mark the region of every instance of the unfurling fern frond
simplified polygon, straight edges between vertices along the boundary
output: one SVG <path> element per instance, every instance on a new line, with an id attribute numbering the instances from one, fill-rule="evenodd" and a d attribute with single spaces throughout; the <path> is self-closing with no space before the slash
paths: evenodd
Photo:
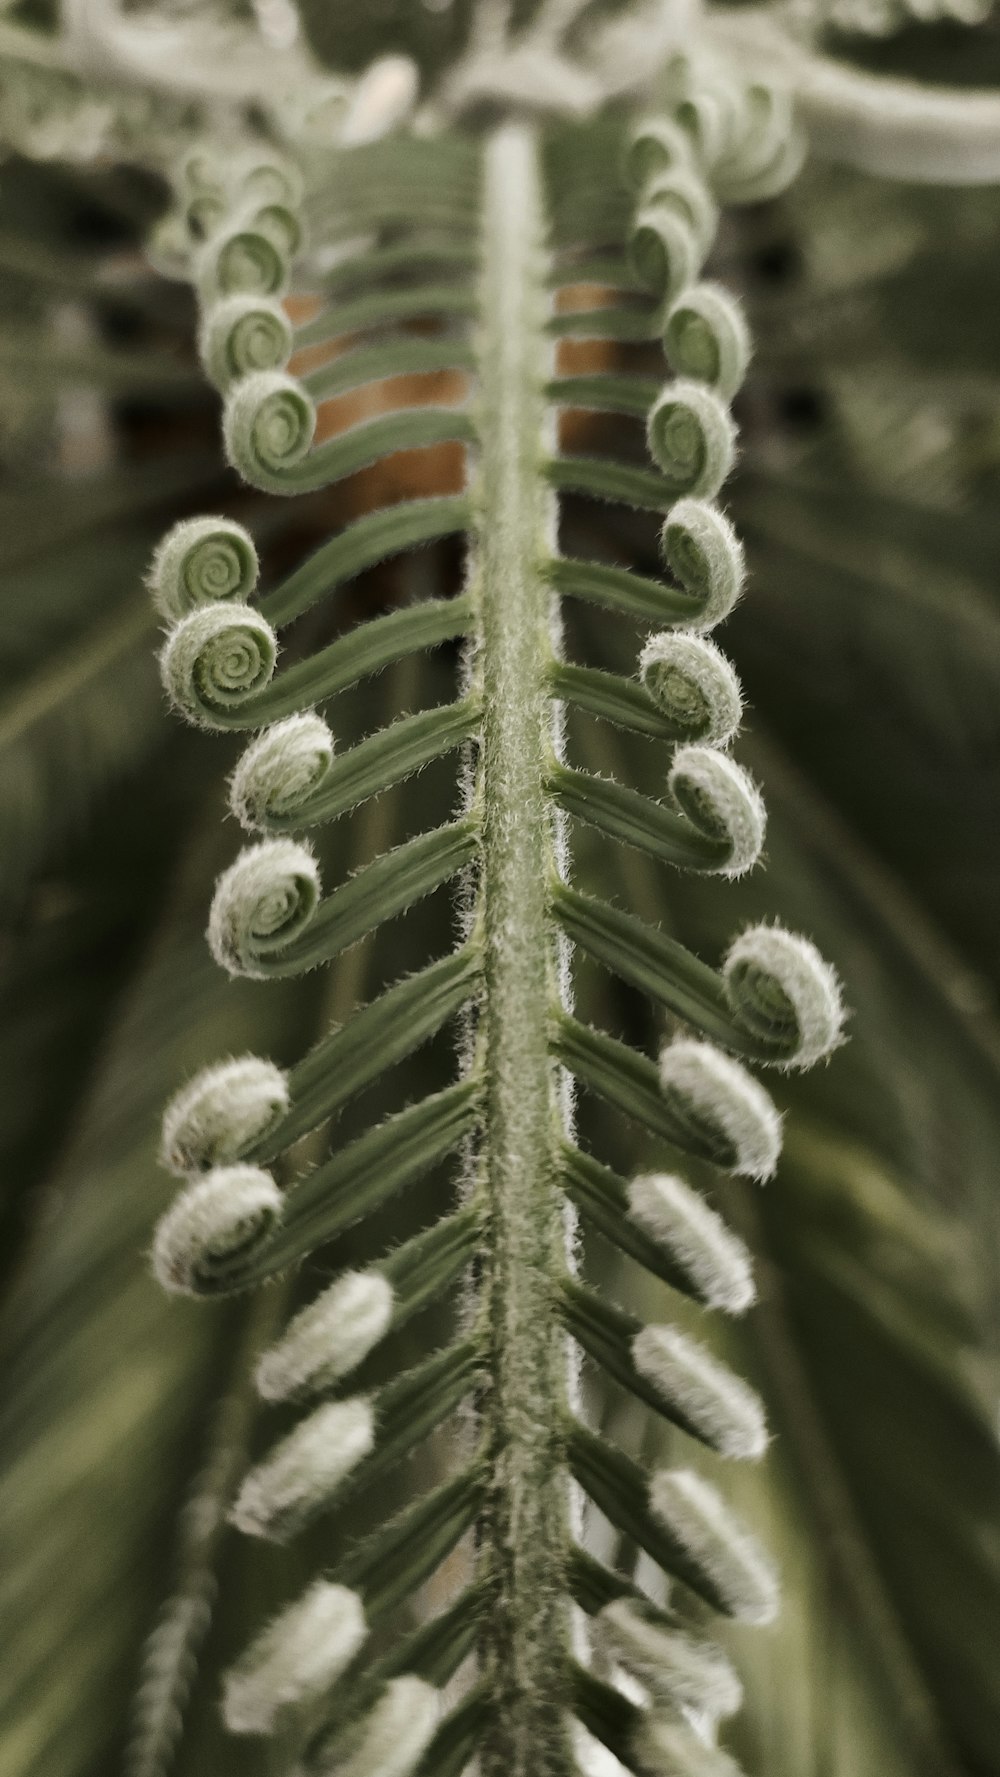
<path id="1" fill-rule="evenodd" d="M 574 1141 L 571 1082 L 636 1120 L 676 1152 L 756 1180 L 778 1163 L 780 1118 L 746 1064 L 809 1067 L 839 1042 L 843 1016 L 835 977 L 808 942 L 768 925 L 742 933 L 720 969 L 569 880 L 573 823 L 685 869 L 736 877 L 756 864 L 764 839 L 760 791 L 727 750 L 742 713 L 739 682 L 707 633 L 727 615 L 743 586 L 742 550 L 717 500 L 735 458 L 736 426 L 729 405 L 748 366 L 748 332 L 737 304 L 701 275 L 723 200 L 754 196 L 791 174 L 798 149 L 776 96 L 685 74 L 672 113 L 635 131 L 626 162 L 638 194 L 631 236 L 568 192 L 532 130 L 507 124 L 484 144 L 416 139 L 335 156 L 300 214 L 297 176 L 279 161 L 185 171 L 177 203 L 201 241 L 190 248 L 206 370 L 223 393 L 228 456 L 253 487 L 289 496 L 314 493 L 400 452 L 457 446 L 467 463 L 462 489 L 384 505 L 352 520 L 283 579 L 257 593 L 257 549 L 228 519 L 185 520 L 160 546 L 149 581 L 168 630 L 160 661 L 169 698 L 191 722 L 253 735 L 231 779 L 231 810 L 254 837 L 219 880 L 208 926 L 212 953 L 231 975 L 286 976 L 326 963 L 445 884 L 456 884 L 461 940 L 355 1012 L 286 1073 L 256 1056 L 225 1060 L 182 1088 L 164 1118 L 164 1163 L 189 1181 L 159 1227 L 153 1262 L 166 1288 L 204 1295 L 247 1289 L 294 1266 L 453 1154 L 463 1153 L 462 1182 L 438 1222 L 335 1276 L 260 1358 L 255 1379 L 264 1401 L 304 1401 L 303 1415 L 244 1478 L 231 1517 L 244 1534 L 278 1540 L 376 1482 L 432 1431 L 462 1411 L 457 1471 L 353 1546 L 254 1638 L 224 1686 L 224 1715 L 234 1733 L 292 1732 L 301 1773 L 446 1777 L 476 1758 L 484 1777 L 570 1774 L 581 1726 L 635 1773 L 727 1772 L 713 1730 L 740 1702 L 735 1671 L 677 1603 L 689 1592 L 728 1617 L 767 1622 L 778 1597 L 769 1560 L 711 1483 L 689 1466 L 651 1474 L 581 1421 L 572 1350 L 720 1457 L 756 1460 L 768 1442 L 761 1401 L 702 1341 L 673 1324 L 645 1325 L 576 1275 L 575 1217 L 696 1304 L 739 1315 L 755 1295 L 748 1252 L 676 1169 L 625 1178 Z M 462 758 L 460 811 L 324 890 L 312 833 L 449 754 Z M 397 607 L 319 645 L 294 625 L 372 564 L 459 535 L 468 549 L 463 589 Z M 458 1078 L 344 1143 L 287 1184 L 281 1156 L 456 1018 L 464 1027 Z M 453 697 L 340 749 L 335 698 L 387 666 L 458 638 L 465 662 Z M 615 501 L 662 518 L 663 582 L 559 551 L 560 495 Z M 662 1006 L 671 1024 L 658 1063 L 573 1016 L 572 952 L 581 951 Z M 645 735 L 662 750 L 662 800 L 589 773 L 569 759 L 562 717 L 573 710 Z M 462 1290 L 466 1305 L 455 1340 L 374 1389 L 354 1379 L 371 1352 L 424 1303 Z M 633 680 L 563 657 L 561 601 L 598 607 L 641 628 Z M 678 1586 L 677 1600 L 658 1605 L 582 1546 L 579 1492 Z M 646 423 L 647 461 L 569 453 L 559 446 L 559 413 L 589 411 Z M 455 391 L 330 429 L 325 403 L 402 377 Z M 401 1607 L 463 1545 L 451 1601 L 393 1635 Z M 614 367 L 631 340 L 648 355 L 660 337 L 675 377 L 664 386 Z M 298 283 L 319 300 L 312 318 L 293 326 L 281 301 L 306 238 Z M 599 369 L 582 373 L 560 342 L 588 343 Z M 596 309 L 571 300 L 596 282 L 606 293 Z"/>

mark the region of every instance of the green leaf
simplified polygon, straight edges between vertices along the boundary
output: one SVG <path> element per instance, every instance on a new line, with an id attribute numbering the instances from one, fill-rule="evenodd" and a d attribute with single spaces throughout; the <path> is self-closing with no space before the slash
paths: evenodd
<path id="1" fill-rule="evenodd" d="M 431 1036 L 466 1003 L 480 972 L 481 960 L 472 946 L 455 951 L 395 985 L 335 1029 L 291 1070 L 289 1085 L 291 1105 L 285 1117 L 259 1141 L 245 1149 L 239 1157 L 266 1164 L 320 1124 Z"/>
<path id="2" fill-rule="evenodd" d="M 243 1289 L 277 1273 L 342 1232 L 453 1151 L 474 1126 L 479 1088 L 475 1081 L 464 1081 L 389 1118 L 308 1174 L 290 1192 L 284 1217 L 270 1241 L 225 1280 L 226 1289 Z"/>
<path id="3" fill-rule="evenodd" d="M 559 663 L 553 671 L 552 679 L 554 692 L 570 705 L 627 729 L 661 739 L 684 739 L 683 730 L 666 715 L 638 682 L 598 670 Z"/>
<path id="4" fill-rule="evenodd" d="M 404 502 L 364 515 L 328 542 L 259 602 L 263 614 L 278 629 L 358 574 L 396 554 L 464 529 L 469 520 L 469 505 L 464 495 Z"/>
<path id="5" fill-rule="evenodd" d="M 299 974 L 339 954 L 451 878 L 472 858 L 478 844 L 475 824 L 466 817 L 429 834 L 422 834 L 367 864 L 339 888 L 327 895 L 303 933 L 282 948 L 261 957 L 260 970 L 271 977 Z"/>
<path id="6" fill-rule="evenodd" d="M 317 824 L 334 821 L 368 799 L 409 778 L 433 760 L 453 751 L 472 736 L 478 727 L 479 708 L 472 698 L 400 719 L 335 758 L 319 789 L 299 804 L 291 816 L 270 816 L 265 823 L 268 832 L 296 831 Z"/>
<path id="7" fill-rule="evenodd" d="M 313 321 L 305 323 L 296 330 L 296 349 L 396 322 L 443 314 L 468 316 L 477 312 L 475 293 L 461 284 L 411 285 L 406 288 L 372 292 L 346 303 L 324 307 Z"/>
<path id="8" fill-rule="evenodd" d="M 554 796 L 568 812 L 610 836 L 662 860 L 685 868 L 717 869 L 731 854 L 730 842 L 701 833 L 682 813 L 642 796 L 625 785 L 563 767 L 555 767 L 549 779 Z"/>

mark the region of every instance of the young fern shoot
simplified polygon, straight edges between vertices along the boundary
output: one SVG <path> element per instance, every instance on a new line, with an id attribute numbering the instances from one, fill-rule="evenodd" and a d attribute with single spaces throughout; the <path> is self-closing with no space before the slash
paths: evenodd
<path id="1" fill-rule="evenodd" d="M 575 1351 L 710 1451 L 756 1461 L 768 1443 L 761 1402 L 703 1343 L 674 1325 L 644 1325 L 578 1277 L 572 1236 L 576 1216 L 678 1292 L 709 1308 L 739 1315 L 754 1299 L 750 1255 L 679 1170 L 623 1178 L 574 1139 L 572 1080 L 684 1155 L 763 1181 L 779 1160 L 780 1118 L 747 1064 L 809 1067 L 840 1042 L 843 1015 L 836 978 L 809 942 L 770 925 L 741 933 L 720 969 L 570 880 L 572 822 L 680 868 L 738 878 L 759 859 L 766 821 L 758 788 L 726 750 L 740 725 L 741 689 L 709 635 L 742 590 L 742 550 L 717 500 L 735 458 L 731 405 L 750 359 L 745 320 L 726 290 L 701 278 L 722 202 L 776 191 L 796 169 L 799 142 L 781 96 L 691 67 L 675 77 L 671 110 L 632 132 L 626 162 L 637 208 L 629 242 L 577 233 L 540 131 L 507 122 L 483 142 L 421 138 L 345 153 L 303 201 L 297 170 L 265 155 L 180 174 L 178 206 L 208 236 L 194 255 L 204 363 L 224 397 L 228 456 L 251 486 L 289 497 L 318 490 L 399 451 L 457 443 L 468 465 L 463 491 L 404 500 L 354 518 L 282 581 L 259 593 L 255 543 L 228 518 L 185 521 L 156 552 L 149 585 L 168 630 L 160 661 L 169 698 L 190 722 L 252 735 L 231 782 L 232 812 L 254 837 L 218 882 L 208 927 L 213 955 L 233 975 L 274 978 L 323 965 L 444 884 L 454 883 L 463 926 L 456 948 L 395 983 L 284 1073 L 258 1056 L 223 1061 L 180 1089 L 164 1118 L 163 1161 L 187 1182 L 156 1234 L 153 1263 L 165 1288 L 203 1295 L 247 1289 L 294 1266 L 460 1149 L 465 1181 L 441 1219 L 376 1259 L 335 1276 L 259 1359 L 255 1382 L 264 1401 L 302 1400 L 303 1417 L 244 1478 L 231 1517 L 242 1533 L 278 1541 L 378 1479 L 461 1407 L 455 1473 L 348 1551 L 257 1635 L 224 1684 L 223 1711 L 233 1733 L 297 1732 L 297 1770 L 312 1777 L 457 1777 L 473 1759 L 485 1777 L 572 1777 L 581 1729 L 601 1740 L 627 1770 L 652 1777 L 733 1772 L 713 1729 L 739 1706 L 739 1680 L 720 1648 L 585 1550 L 580 1494 L 676 1584 L 725 1616 L 766 1623 L 778 1605 L 770 1562 L 715 1488 L 690 1466 L 650 1474 L 583 1422 L 574 1382 Z M 431 762 L 462 752 L 465 795 L 456 816 L 384 853 L 327 894 L 305 832 L 333 821 Z M 463 589 L 395 609 L 282 666 L 278 633 L 371 564 L 455 534 L 466 539 Z M 456 1080 L 367 1130 L 281 1189 L 274 1163 L 386 1071 L 460 1016 L 466 1033 Z M 458 695 L 337 751 L 336 696 L 384 666 L 460 637 L 466 665 Z M 662 517 L 663 581 L 558 552 L 562 494 L 616 501 Z M 658 1063 L 573 1016 L 570 983 L 575 948 L 641 990 L 671 1021 Z M 665 750 L 662 801 L 575 767 L 562 744 L 566 708 L 647 735 Z M 465 1278 L 470 1307 L 452 1342 L 372 1391 L 353 1376 L 387 1333 Z M 317 407 L 352 388 L 442 372 L 459 372 L 469 392 L 454 405 L 408 404 L 318 440 Z M 645 630 L 634 680 L 562 657 L 562 601 L 596 604 Z M 644 418 L 651 465 L 562 452 L 557 417 L 567 407 Z M 664 388 L 616 371 L 563 375 L 558 343 L 566 339 L 663 341 L 673 375 Z M 472 1543 L 466 1582 L 438 1613 L 391 1637 L 392 1620 L 465 1538 Z M 585 312 L 557 301 L 559 289 L 587 281 L 586 254 L 612 246 L 620 268 L 607 307 Z M 294 327 L 281 300 L 306 235 L 327 250 L 311 270 L 317 315 Z M 289 374 L 298 352 L 351 335 L 361 339 L 302 375 Z"/>

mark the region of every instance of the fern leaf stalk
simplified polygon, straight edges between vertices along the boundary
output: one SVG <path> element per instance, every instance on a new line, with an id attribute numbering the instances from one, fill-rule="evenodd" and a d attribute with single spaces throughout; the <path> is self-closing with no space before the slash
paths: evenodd
<path id="1" fill-rule="evenodd" d="M 554 1699 L 569 1701 L 567 1579 L 570 1531 L 562 1426 L 568 1390 L 567 1350 L 556 1301 L 556 1281 L 565 1266 L 566 1210 L 559 1184 L 559 1144 L 568 1132 L 564 1092 L 549 1053 L 550 1008 L 564 993 L 561 956 L 550 918 L 551 885 L 558 870 L 558 831 L 545 780 L 546 763 L 558 744 L 547 675 L 556 639 L 552 598 L 541 564 L 555 549 L 556 505 L 538 470 L 553 441 L 553 422 L 543 394 L 553 366 L 543 326 L 549 300 L 540 180 L 533 137 L 522 128 L 507 125 L 492 140 L 485 155 L 478 539 L 472 573 L 481 622 L 482 761 L 476 795 L 482 806 L 482 864 L 474 920 L 483 924 L 486 1016 L 476 1044 L 484 1077 L 486 1135 L 477 1162 L 487 1200 L 482 1311 L 487 1324 L 487 1375 L 482 1408 L 488 1483 L 479 1557 L 488 1592 L 481 1652 L 483 1674 L 494 1702 L 479 1748 L 484 1777 L 569 1777 L 572 1766 L 567 1730 Z"/>

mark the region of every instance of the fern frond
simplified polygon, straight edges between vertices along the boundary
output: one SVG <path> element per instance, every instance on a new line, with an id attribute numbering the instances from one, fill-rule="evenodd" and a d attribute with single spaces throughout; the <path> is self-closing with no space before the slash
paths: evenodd
<path id="1" fill-rule="evenodd" d="M 695 1302 L 739 1314 L 754 1298 L 748 1253 L 685 1180 L 656 1172 L 628 1181 L 574 1144 L 570 1074 L 685 1153 L 749 1178 L 770 1177 L 781 1145 L 778 1112 L 738 1058 L 804 1068 L 836 1045 L 843 1017 L 836 981 L 811 946 L 772 926 L 745 932 L 716 971 L 664 934 L 570 886 L 567 817 L 681 868 L 737 877 L 758 861 L 765 819 L 757 786 L 726 751 L 740 720 L 740 685 L 706 632 L 729 612 L 743 585 L 742 552 L 716 498 L 734 460 L 736 428 L 728 407 L 750 355 L 740 310 L 700 274 L 718 222 L 717 193 L 747 195 L 790 165 L 789 130 L 742 93 L 694 87 L 666 131 L 636 138 L 629 163 L 642 185 L 627 270 L 621 232 L 573 239 L 533 130 L 504 124 L 480 144 L 428 139 L 354 152 L 305 200 L 302 230 L 284 205 L 249 208 L 220 173 L 204 244 L 189 244 L 206 361 L 223 394 L 228 458 L 253 487 L 292 498 L 382 471 L 414 451 L 443 472 L 423 499 L 381 500 L 258 598 L 255 545 L 218 519 L 180 527 L 159 551 L 152 584 L 169 628 L 160 667 L 177 710 L 198 725 L 256 731 L 232 778 L 231 808 L 257 838 L 219 879 L 208 924 L 212 953 L 233 976 L 286 977 L 323 965 L 456 879 L 461 942 L 356 1011 L 286 1075 L 250 1056 L 207 1070 L 170 1107 L 165 1149 L 189 1180 L 158 1229 L 153 1261 L 166 1287 L 202 1295 L 246 1289 L 318 1253 L 461 1149 L 462 1189 L 431 1226 L 339 1273 L 258 1361 L 257 1386 L 268 1401 L 320 1396 L 245 1478 L 232 1519 L 249 1536 L 283 1539 L 372 1485 L 461 1409 L 465 1466 L 350 1548 L 254 1641 L 227 1681 L 224 1710 L 234 1732 L 290 1730 L 303 1773 L 457 1773 L 473 1754 L 484 1777 L 570 1777 L 580 1722 L 636 1773 L 729 1769 L 677 1712 L 732 1713 L 738 1688 L 722 1655 L 642 1604 L 626 1575 L 604 1575 L 581 1549 L 575 1486 L 672 1579 L 727 1615 L 764 1622 L 777 1606 L 768 1560 L 708 1482 L 686 1468 L 650 1475 L 583 1424 L 573 1344 L 631 1395 L 725 1459 L 758 1459 L 768 1443 L 761 1402 L 747 1385 L 686 1329 L 642 1322 L 577 1278 L 574 1209 L 640 1264 Z M 300 839 L 461 748 L 460 811 L 375 857 L 324 895 L 319 856 Z M 375 616 L 329 641 L 309 627 L 278 637 L 371 564 L 458 534 L 467 546 L 464 586 Z M 464 657 L 455 696 L 336 750 L 336 698 L 389 664 L 458 641 Z M 459 1075 L 298 1168 L 291 1149 L 459 1015 L 464 1020 Z M 560 494 L 617 501 L 662 516 L 666 583 L 559 554 Z M 573 945 L 649 995 L 675 1021 L 657 1064 L 571 1015 Z M 564 704 L 665 747 L 663 803 L 570 763 L 563 731 Z M 562 595 L 609 607 L 650 627 L 633 680 L 563 657 Z M 467 1301 L 457 1335 L 407 1370 L 365 1387 L 366 1359 L 417 1308 L 458 1288 Z M 583 412 L 643 421 L 652 465 L 561 448 L 558 417 Z M 628 371 L 560 375 L 570 343 L 619 355 L 661 337 L 678 376 L 664 387 Z M 454 1602 L 387 1645 L 382 1631 L 449 1559 L 464 1578 Z M 639 1700 L 587 1670 L 574 1599 L 596 1618 L 595 1639 L 640 1686 Z M 622 274 L 589 306 L 569 298 L 612 247 L 622 255 Z M 293 280 L 295 258 L 315 310 L 290 331 L 277 301 Z M 440 1694 L 471 1653 L 478 1673 L 456 1706 Z"/>

